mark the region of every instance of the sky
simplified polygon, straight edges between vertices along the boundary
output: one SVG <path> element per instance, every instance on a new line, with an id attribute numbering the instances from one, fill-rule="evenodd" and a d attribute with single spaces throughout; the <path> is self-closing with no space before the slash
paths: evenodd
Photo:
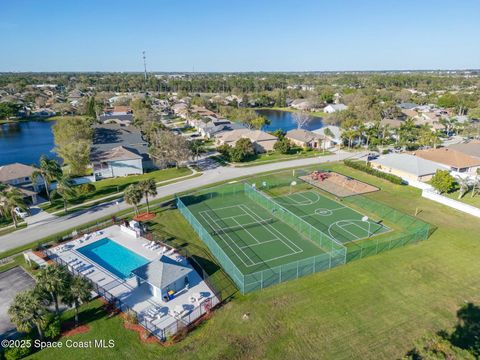
<path id="1" fill-rule="evenodd" d="M 0 0 L 0 72 L 21 71 L 143 71 L 142 51 L 146 51 L 148 71 L 209 72 L 263 71 L 332 71 L 375 70 L 480 69 L 480 0 L 296 0 L 183 0 L 109 0 Z"/>

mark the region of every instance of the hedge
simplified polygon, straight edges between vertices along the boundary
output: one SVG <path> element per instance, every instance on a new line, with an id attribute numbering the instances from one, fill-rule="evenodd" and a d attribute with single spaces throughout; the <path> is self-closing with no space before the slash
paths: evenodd
<path id="1" fill-rule="evenodd" d="M 400 177 L 395 175 L 382 172 L 373 168 L 369 165 L 367 165 L 362 162 L 355 161 L 349 160 L 344 160 L 344 164 L 349 167 L 365 172 L 369 174 L 386 180 L 392 183 L 400 185 L 403 183 L 403 179 Z"/>

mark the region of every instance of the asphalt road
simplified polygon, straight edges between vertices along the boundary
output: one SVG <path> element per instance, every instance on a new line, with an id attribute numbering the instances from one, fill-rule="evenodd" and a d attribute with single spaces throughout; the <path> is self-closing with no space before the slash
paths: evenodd
<path id="1" fill-rule="evenodd" d="M 157 189 L 158 193 L 157 198 L 161 198 L 216 182 L 225 181 L 243 176 L 245 176 L 292 167 L 311 165 L 342 160 L 346 158 L 359 157 L 365 154 L 355 154 L 343 152 L 334 155 L 312 158 L 301 159 L 255 166 L 249 167 L 218 167 L 207 165 L 201 176 L 162 186 Z M 83 224 L 114 214 L 131 206 L 123 202 L 117 204 L 114 200 L 90 208 L 87 210 L 80 211 L 61 217 L 48 217 L 42 223 L 38 223 L 34 226 L 25 228 L 0 237 L 0 252 L 6 251 L 19 246 L 27 244 L 51 235 L 70 229 L 81 226 Z"/>

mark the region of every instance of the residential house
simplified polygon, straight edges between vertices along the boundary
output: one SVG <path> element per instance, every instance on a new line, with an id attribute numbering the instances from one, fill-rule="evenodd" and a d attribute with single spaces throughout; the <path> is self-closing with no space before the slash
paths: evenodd
<path id="1" fill-rule="evenodd" d="M 0 166 L 0 183 L 10 185 L 16 187 L 24 194 L 27 201 L 33 204 L 37 203 L 39 199 L 37 195 L 45 186 L 45 184 L 41 176 L 37 176 L 35 184 L 33 181 L 32 174 L 39 169 L 31 166 L 18 163 L 11 164 Z"/>
<path id="2" fill-rule="evenodd" d="M 404 122 L 404 121 L 397 119 L 382 119 L 380 122 L 380 126 L 383 127 L 387 127 L 387 126 L 393 129 L 398 129 Z"/>
<path id="3" fill-rule="evenodd" d="M 473 140 L 469 142 L 456 144 L 448 146 L 449 149 L 452 149 L 460 152 L 466 155 L 476 158 L 480 159 L 480 140 Z"/>
<path id="4" fill-rule="evenodd" d="M 480 168 L 480 159 L 466 154 L 453 148 L 445 147 L 447 148 L 442 148 L 423 150 L 418 150 L 412 153 L 413 155 L 447 166 L 452 171 L 471 174 L 476 174 L 478 169 Z"/>
<path id="5" fill-rule="evenodd" d="M 274 145 L 278 139 L 274 136 L 263 131 L 257 130 L 252 130 L 244 128 L 229 131 L 225 131 L 221 132 L 216 135 L 216 146 L 220 145 L 227 144 L 234 147 L 237 141 L 242 138 L 246 138 L 250 139 L 254 147 L 256 153 L 262 153 L 274 150 Z"/>
<path id="6" fill-rule="evenodd" d="M 383 155 L 374 160 L 370 161 L 372 167 L 384 172 L 398 176 L 407 181 L 420 181 L 424 182 L 430 180 L 437 170 L 449 170 L 447 166 L 409 154 L 403 153 L 393 153 L 391 154 Z"/>
<path id="7" fill-rule="evenodd" d="M 106 124 L 114 123 L 127 126 L 132 124 L 134 120 L 133 113 L 129 106 L 113 106 L 115 107 L 105 109 L 104 113 L 98 117 L 99 121 Z"/>
<path id="8" fill-rule="evenodd" d="M 239 123 L 232 123 L 231 121 L 224 119 L 214 119 L 207 122 L 203 122 L 196 127 L 201 136 L 209 139 L 213 137 L 217 134 L 221 132 L 232 131 L 232 130 L 241 129 L 245 128 L 245 126 Z"/>
<path id="9" fill-rule="evenodd" d="M 323 148 L 328 149 L 335 147 L 337 145 L 342 143 L 341 135 L 343 131 L 340 127 L 333 125 L 329 125 L 318 129 L 312 131 L 312 132 L 319 135 L 323 137 Z"/>
<path id="10" fill-rule="evenodd" d="M 337 104 L 330 104 L 326 106 L 323 110 L 326 113 L 334 113 L 340 111 L 346 110 L 347 108 L 347 106 L 341 103 Z"/>
<path id="11" fill-rule="evenodd" d="M 295 109 L 305 111 L 311 111 L 316 110 L 317 106 L 316 105 L 312 100 L 304 99 L 296 99 L 291 102 L 289 106 Z"/>
<path id="12" fill-rule="evenodd" d="M 301 129 L 294 129 L 287 132 L 285 136 L 289 140 L 296 145 L 304 148 L 317 149 L 321 149 L 323 141 L 323 136 L 313 132 L 307 130 Z"/>
<path id="13" fill-rule="evenodd" d="M 117 124 L 99 124 L 94 126 L 94 130 L 93 143 L 91 151 L 91 158 L 94 174 L 98 178 L 122 176 L 133 174 L 140 174 L 149 169 L 154 169 L 155 167 L 149 156 L 148 149 L 148 144 L 143 138 L 139 129 L 133 126 L 124 126 Z"/>

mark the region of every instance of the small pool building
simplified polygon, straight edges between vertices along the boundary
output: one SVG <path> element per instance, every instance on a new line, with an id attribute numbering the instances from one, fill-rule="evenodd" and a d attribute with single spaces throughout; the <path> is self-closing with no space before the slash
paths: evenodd
<path id="1" fill-rule="evenodd" d="M 132 271 L 132 273 L 136 276 L 138 287 L 147 283 L 150 293 L 154 296 L 165 301 L 169 299 L 169 292 L 177 293 L 189 285 L 189 276 L 192 271 L 190 267 L 180 262 L 178 262 L 166 256 L 162 256 L 159 260 L 155 260 L 144 265 Z"/>

